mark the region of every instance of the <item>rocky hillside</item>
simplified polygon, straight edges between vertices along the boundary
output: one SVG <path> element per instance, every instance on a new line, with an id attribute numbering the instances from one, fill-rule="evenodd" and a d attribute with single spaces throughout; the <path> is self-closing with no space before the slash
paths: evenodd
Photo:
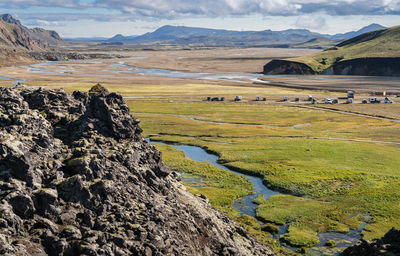
<path id="1" fill-rule="evenodd" d="M 299 74 L 305 73 L 324 74 L 349 75 L 373 75 L 396 76 L 400 76 L 400 65 L 398 64 L 400 59 L 400 26 L 369 32 L 345 41 L 331 48 L 315 54 L 284 60 L 286 61 L 276 60 L 267 63 L 264 67 L 264 74 L 290 74 L 294 73 Z M 293 66 L 295 66 L 301 72 L 294 72 Z M 292 61 L 292 65 L 287 64 Z M 305 69 L 300 68 L 300 64 Z"/>
<path id="2" fill-rule="evenodd" d="M 40 28 L 36 28 L 30 29 L 22 25 L 21 22 L 15 19 L 9 14 L 0 15 L 0 45 L 4 47 L 8 47 L 33 51 L 43 50 L 51 46 L 56 46 L 63 43 L 63 41 L 59 35 L 54 31 L 50 31 Z"/>
<path id="3" fill-rule="evenodd" d="M 341 256 L 350 256 L 369 255 L 373 256 L 378 255 L 385 255 L 389 256 L 390 255 L 394 256 L 396 255 L 400 255 L 400 230 L 393 228 L 387 233 L 386 233 L 384 237 L 374 242 L 363 240 L 358 244 L 348 248 L 341 253 Z"/>
<path id="4" fill-rule="evenodd" d="M 39 88 L 0 88 L 0 254 L 7 255 L 272 255 L 272 250 L 250 238 L 245 230 L 211 207 L 206 198 L 192 196 L 179 182 L 180 176 L 163 165 L 160 152 L 142 138 L 138 120 L 132 117 L 121 95 L 109 92 L 101 86 L 95 86 L 87 93 L 77 91 L 70 95 L 60 90 L 47 90 Z"/>

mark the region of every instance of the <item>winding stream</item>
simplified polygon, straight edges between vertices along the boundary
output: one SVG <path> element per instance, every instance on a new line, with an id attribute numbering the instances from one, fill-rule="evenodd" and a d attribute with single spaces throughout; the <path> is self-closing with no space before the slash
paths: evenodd
<path id="1" fill-rule="evenodd" d="M 113 63 L 109 63 L 97 61 L 84 62 L 74 61 L 54 61 L 52 62 L 47 62 L 22 66 L 19 67 L 25 69 L 30 73 L 34 73 L 50 75 L 84 76 L 114 76 L 127 74 L 145 76 L 159 76 L 169 78 L 180 78 L 197 79 L 208 80 L 227 81 L 241 83 L 248 83 L 259 82 L 268 83 L 268 81 L 263 81 L 258 78 L 262 75 L 258 73 L 228 73 L 224 74 L 206 73 L 201 73 L 181 71 L 176 71 L 167 69 L 149 68 L 142 68 L 126 64 L 125 62 Z M 89 65 L 92 64 L 101 64 L 109 67 L 110 69 L 105 68 L 98 70 L 96 74 L 86 73 L 73 73 L 78 70 L 81 72 L 85 70 L 72 67 L 75 65 Z M 23 81 L 22 79 L 0 76 L 0 79 Z M 141 57 L 132 57 L 127 59 L 143 59 L 147 58 L 145 55 Z M 56 66 L 57 70 L 48 70 L 49 66 Z"/>
<path id="2" fill-rule="evenodd" d="M 253 194 L 240 198 L 234 202 L 233 207 L 242 215 L 244 214 L 255 217 L 255 212 L 258 204 L 253 203 L 254 199 L 260 195 L 263 195 L 267 201 L 271 196 L 282 194 L 268 188 L 263 184 L 263 180 L 262 178 L 244 174 L 234 171 L 218 163 L 219 156 L 207 153 L 202 147 L 173 144 L 169 144 L 161 142 L 156 142 L 146 139 L 147 142 L 154 145 L 170 145 L 184 152 L 187 157 L 195 161 L 210 163 L 217 167 L 238 175 L 244 175 L 253 185 Z M 318 234 L 320 242 L 312 248 L 307 252 L 315 255 L 338 255 L 340 250 L 346 247 L 356 244 L 361 238 L 361 234 L 366 224 L 364 221 L 359 228 L 355 230 L 351 230 L 347 233 L 334 233 L 336 232 L 322 233 Z M 182 179 L 187 182 L 196 184 L 201 187 L 202 181 L 190 175 L 183 174 Z M 288 225 L 281 225 L 278 234 L 273 237 L 278 238 L 288 232 Z M 336 248 L 329 248 L 325 247 L 326 240 L 334 240 L 338 243 Z M 286 248 L 293 251 L 297 249 L 286 245 L 282 245 Z"/>
<path id="3" fill-rule="evenodd" d="M 252 183 L 254 188 L 253 191 L 254 194 L 246 196 L 237 200 L 234 204 L 234 208 L 238 210 L 240 214 L 244 214 L 249 215 L 255 217 L 255 211 L 258 205 L 253 203 L 254 199 L 260 195 L 263 194 L 266 199 L 269 199 L 270 196 L 280 194 L 278 192 L 271 190 L 264 185 L 262 178 L 257 177 L 243 174 L 232 170 L 218 163 L 217 161 L 219 158 L 218 156 L 207 153 L 204 149 L 195 146 L 179 145 L 171 145 L 180 150 L 186 153 L 184 154 L 191 159 L 191 160 L 210 163 L 217 167 L 228 171 L 235 174 L 244 176 Z M 166 145 L 166 143 L 158 142 L 153 142 L 148 139 L 146 140 L 155 145 Z M 193 182 L 193 179 L 188 180 L 184 177 L 181 178 L 189 182 Z"/>

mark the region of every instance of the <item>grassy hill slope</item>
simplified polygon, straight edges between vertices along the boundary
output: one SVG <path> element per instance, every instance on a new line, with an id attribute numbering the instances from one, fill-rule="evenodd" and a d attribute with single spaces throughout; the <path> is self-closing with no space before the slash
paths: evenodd
<path id="1" fill-rule="evenodd" d="M 357 37 L 350 39 L 339 44 L 336 47 L 330 48 L 318 53 L 293 59 L 294 61 L 301 62 L 308 65 L 315 71 L 320 72 L 328 68 L 337 62 L 359 58 L 390 57 L 400 57 L 400 26 L 379 30 L 363 34 Z"/>
<path id="2" fill-rule="evenodd" d="M 280 70 L 288 71 L 281 65 L 287 65 L 288 62 L 305 64 L 312 69 L 314 73 L 318 74 L 340 65 L 342 63 L 352 60 L 361 59 L 358 65 L 362 65 L 362 62 L 366 63 L 366 58 L 375 60 L 385 58 L 395 58 L 400 57 L 400 26 L 396 26 L 367 33 L 361 35 L 345 41 L 335 46 L 314 54 L 290 59 L 286 59 L 279 67 L 279 63 L 272 63 L 275 65 L 266 65 L 266 69 L 264 69 L 264 73 L 280 73 L 270 71 L 273 69 L 277 70 L 278 65 Z M 280 72 L 283 73 L 294 73 L 292 72 Z"/>

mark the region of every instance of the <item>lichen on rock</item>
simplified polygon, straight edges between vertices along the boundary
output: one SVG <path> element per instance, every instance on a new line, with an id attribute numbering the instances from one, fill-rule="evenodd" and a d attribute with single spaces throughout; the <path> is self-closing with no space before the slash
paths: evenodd
<path id="1" fill-rule="evenodd" d="M 142 138 L 138 120 L 132 117 L 128 108 L 121 95 L 109 92 L 99 85 L 89 93 L 75 92 L 70 95 L 61 90 L 50 90 L 39 88 L 0 88 L 0 254 L 16 255 L 272 255 L 271 249 L 250 237 L 245 230 L 211 207 L 207 201 L 192 195 L 179 183 L 179 175 L 169 170 L 162 162 L 160 152 Z"/>

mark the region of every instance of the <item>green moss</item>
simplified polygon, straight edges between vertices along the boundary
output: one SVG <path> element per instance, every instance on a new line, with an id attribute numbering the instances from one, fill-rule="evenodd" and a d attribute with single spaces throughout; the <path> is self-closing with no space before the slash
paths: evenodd
<path id="1" fill-rule="evenodd" d="M 45 112 L 44 110 L 39 112 L 42 116 L 46 118 L 47 116 L 46 110 Z"/>
<path id="2" fill-rule="evenodd" d="M 267 201 L 264 196 L 265 195 L 259 195 L 255 200 L 254 198 L 253 203 L 260 205 L 266 203 Z"/>
<path id="3" fill-rule="evenodd" d="M 71 159 L 66 163 L 66 167 L 71 168 L 77 167 L 83 165 L 87 159 L 89 157 L 85 156 L 81 156 L 83 157 L 79 157 L 77 158 Z"/>
<path id="4" fill-rule="evenodd" d="M 310 247 L 319 243 L 319 240 L 316 232 L 303 227 L 291 227 L 293 226 L 289 227 L 288 233 L 283 236 L 282 239 L 290 245 L 292 246 L 299 247 Z"/>
<path id="5" fill-rule="evenodd" d="M 336 242 L 333 240 L 328 240 L 325 242 L 325 246 L 332 247 L 336 247 Z"/>

